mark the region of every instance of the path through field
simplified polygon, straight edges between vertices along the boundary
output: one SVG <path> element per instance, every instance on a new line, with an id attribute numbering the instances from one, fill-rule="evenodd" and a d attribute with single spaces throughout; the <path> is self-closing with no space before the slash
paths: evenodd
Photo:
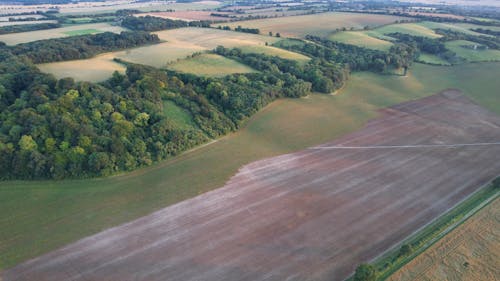
<path id="1" fill-rule="evenodd" d="M 351 274 L 358 263 L 370 260 L 391 247 L 477 190 L 500 173 L 500 145 L 455 145 L 457 144 L 500 143 L 500 118 L 473 103 L 457 91 L 449 90 L 440 94 L 384 109 L 380 117 L 368 123 L 365 128 L 334 141 L 311 149 L 258 161 L 245 166 L 223 187 L 166 208 L 134 221 L 102 232 L 7 270 L 4 274 L 4 280 L 154 280 L 192 281 L 274 280 L 342 280 Z M 352 147 L 356 149 L 331 149 L 340 146 Z M 375 146 L 392 148 L 375 149 L 369 148 Z"/>

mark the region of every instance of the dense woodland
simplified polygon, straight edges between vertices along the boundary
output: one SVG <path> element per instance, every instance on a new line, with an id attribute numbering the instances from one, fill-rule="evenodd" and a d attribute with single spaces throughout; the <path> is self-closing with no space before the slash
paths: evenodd
<path id="1" fill-rule="evenodd" d="M 189 22 L 181 20 L 177 20 L 167 19 L 149 16 L 141 17 L 127 16 L 121 20 L 121 24 L 122 26 L 132 30 L 141 31 L 158 31 L 162 30 L 193 26 L 194 27 L 209 27 L 211 22 L 201 21 L 193 21 Z"/>

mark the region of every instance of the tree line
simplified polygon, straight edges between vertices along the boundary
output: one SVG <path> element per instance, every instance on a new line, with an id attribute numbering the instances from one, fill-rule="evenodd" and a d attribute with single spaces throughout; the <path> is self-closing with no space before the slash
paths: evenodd
<path id="1" fill-rule="evenodd" d="M 85 35 L 43 40 L 20 44 L 10 47 L 12 54 L 19 56 L 24 56 L 28 58 L 34 63 L 43 63 L 70 60 L 90 58 L 100 53 L 135 47 L 148 44 L 160 43 L 160 41 L 157 35 L 144 32 L 129 32 L 125 31 L 118 34 L 108 32 L 91 35 Z"/>

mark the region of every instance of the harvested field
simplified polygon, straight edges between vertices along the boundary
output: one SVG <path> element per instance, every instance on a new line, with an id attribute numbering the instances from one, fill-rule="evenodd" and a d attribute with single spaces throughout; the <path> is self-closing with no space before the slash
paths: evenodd
<path id="1" fill-rule="evenodd" d="M 500 222 L 499 218 L 500 214 L 500 198 L 497 199 L 481 210 L 466 222 L 450 233 L 391 276 L 389 280 L 393 281 L 426 280 L 450 280 L 477 281 L 482 280 L 495 281 L 500 280 Z"/>
<path id="2" fill-rule="evenodd" d="M 51 23 L 57 23 L 57 21 L 55 20 L 38 20 L 36 21 L 0 21 L 0 27 L 18 25 L 36 24 Z"/>
<path id="3" fill-rule="evenodd" d="M 216 16 L 210 15 L 215 11 L 175 11 L 173 12 L 155 12 L 136 14 L 135 16 L 141 17 L 142 16 L 151 16 L 155 17 L 172 19 L 176 20 L 195 21 L 209 20 L 210 21 L 229 21 L 231 18 L 225 17 Z M 236 14 L 225 12 L 215 12 L 215 13 L 219 14 L 234 15 Z"/>
<path id="4" fill-rule="evenodd" d="M 125 74 L 126 67 L 123 65 L 113 61 L 114 56 L 109 53 L 105 54 L 99 55 L 91 59 L 77 60 L 40 64 L 36 66 L 43 72 L 54 74 L 53 75 L 58 79 L 70 77 L 78 81 L 85 81 L 100 82 L 110 78 L 115 70 Z"/>
<path id="5" fill-rule="evenodd" d="M 328 36 L 338 28 L 350 28 L 361 29 L 366 26 L 374 27 L 395 22 L 397 20 L 405 19 L 402 17 L 385 15 L 366 14 L 356 13 L 350 13 L 330 12 L 317 14 L 264 19 L 241 21 L 226 24 L 233 28 L 240 26 L 248 28 L 258 28 L 262 34 L 268 34 L 268 32 L 279 33 L 283 36 L 292 37 L 303 37 L 308 34 L 320 36 Z M 217 26 L 218 24 L 213 25 Z"/>
<path id="6" fill-rule="evenodd" d="M 497 175 L 500 168 L 500 145 L 460 145 L 445 147 L 438 145 L 465 143 L 494 143 L 500 140 L 500 118 L 476 105 L 456 91 L 447 91 L 440 94 L 381 110 L 381 116 L 367 124 L 365 128 L 329 143 L 299 152 L 261 160 L 245 166 L 224 187 L 169 207 L 129 223 L 105 231 L 10 269 L 4 273 L 4 280 L 269 280 L 341 280 L 348 276 L 359 262 L 370 260 L 450 208 Z"/>
<path id="7" fill-rule="evenodd" d="M 265 46 L 266 41 L 270 44 L 274 43 L 280 40 L 279 38 L 223 30 L 202 28 L 184 28 L 178 29 L 156 32 L 161 39 L 168 42 L 108 53 L 89 59 L 51 63 L 42 65 L 41 69 L 46 72 L 52 73 L 57 77 L 65 77 L 70 76 L 78 80 L 101 81 L 111 77 L 113 70 L 123 70 L 121 66 L 112 61 L 113 58 L 118 58 L 128 62 L 153 66 L 153 67 L 164 68 L 170 63 L 184 59 L 194 53 L 215 49 L 219 44 L 229 48 L 234 47 L 240 47 L 246 52 L 264 53 L 270 55 L 275 55 L 287 59 L 292 59 L 302 62 L 308 61 L 310 59 L 303 55 L 270 46 Z M 101 65 L 103 68 L 99 75 L 85 72 L 88 69 L 93 69 L 92 64 Z M 79 70 L 82 65 L 86 66 L 83 70 Z"/>
<path id="8" fill-rule="evenodd" d="M 393 44 L 391 42 L 374 37 L 369 35 L 369 33 L 360 31 L 347 31 L 345 32 L 340 32 L 336 33 L 329 37 L 330 40 L 337 41 L 342 43 L 354 45 L 367 48 L 384 51 L 388 51 Z"/>
<path id="9" fill-rule="evenodd" d="M 0 35 L 0 40 L 8 45 L 13 45 L 35 41 L 40 40 L 56 38 L 65 37 L 75 34 L 73 35 L 78 35 L 78 31 L 87 30 L 94 30 L 94 33 L 110 32 L 119 33 L 125 29 L 119 26 L 115 26 L 105 23 L 94 23 L 92 24 L 86 24 L 50 29 L 10 34 Z"/>

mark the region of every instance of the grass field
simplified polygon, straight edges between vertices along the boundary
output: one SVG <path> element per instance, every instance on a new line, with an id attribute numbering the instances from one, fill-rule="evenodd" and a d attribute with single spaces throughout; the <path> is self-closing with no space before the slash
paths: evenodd
<path id="1" fill-rule="evenodd" d="M 90 59 L 59 62 L 41 64 L 37 65 L 41 71 L 52 74 L 58 79 L 67 77 L 71 77 L 78 81 L 86 81 L 99 82 L 108 79 L 114 71 L 118 71 L 124 73 L 127 67 L 113 61 L 114 56 L 110 53 L 106 54 L 102 54 Z"/>
<path id="2" fill-rule="evenodd" d="M 247 73 L 256 72 L 255 70 L 245 65 L 233 60 L 214 54 L 202 54 L 192 58 L 184 59 L 169 65 L 167 68 L 181 72 L 195 74 L 201 76 L 221 77 L 229 74 L 238 73 Z"/>
<path id="3" fill-rule="evenodd" d="M 101 33 L 101 31 L 96 29 L 82 29 L 80 30 L 75 30 L 64 32 L 66 35 L 71 36 L 77 36 L 81 35 L 94 34 Z"/>
<path id="4" fill-rule="evenodd" d="M 348 13 L 331 12 L 329 13 L 324 13 L 308 15 L 286 17 L 282 18 L 273 18 L 234 22 L 227 25 L 233 28 L 240 26 L 248 28 L 256 28 L 260 29 L 261 34 L 267 34 L 271 31 L 274 34 L 278 32 L 283 36 L 292 37 L 303 37 L 306 35 L 328 36 L 338 28 L 348 28 L 361 29 L 366 26 L 373 27 L 392 23 L 398 20 L 402 19 L 402 17 L 383 15 Z"/>
<path id="5" fill-rule="evenodd" d="M 4 42 L 8 45 L 13 45 L 46 39 L 57 38 L 70 36 L 77 35 L 82 35 L 77 32 L 92 30 L 94 34 L 95 33 L 110 32 L 119 33 L 125 30 L 124 28 L 117 26 L 113 26 L 109 24 L 105 23 L 97 23 L 93 24 L 89 24 L 75 25 L 64 27 L 52 29 L 34 31 L 1 35 L 0 36 L 0 41 Z"/>
<path id="6" fill-rule="evenodd" d="M 64 77 L 71 76 L 77 80 L 101 81 L 111 77 L 113 70 L 122 70 L 122 66 L 118 65 L 111 59 L 118 58 L 129 62 L 148 65 L 160 68 L 165 67 L 170 63 L 184 59 L 196 52 L 201 52 L 214 49 L 219 45 L 227 47 L 239 47 L 248 52 L 264 53 L 270 55 L 274 55 L 289 59 L 295 59 L 302 62 L 306 61 L 310 58 L 302 55 L 270 46 L 265 46 L 266 41 L 270 44 L 274 43 L 280 40 L 279 38 L 214 29 L 198 28 L 184 28 L 157 32 L 158 36 L 163 40 L 168 42 L 114 52 L 108 53 L 89 59 L 65 62 L 50 63 L 42 65 L 41 69 L 46 72 L 52 73 L 57 77 Z M 98 69 L 92 65 L 101 66 L 103 69 L 98 74 L 87 71 Z"/>
<path id="7" fill-rule="evenodd" d="M 326 142 L 359 128 L 368 120 L 376 116 L 376 109 L 409 100 L 433 94 L 445 88 L 452 87 L 461 89 L 475 100 L 500 115 L 500 105 L 497 94 L 500 82 L 497 78 L 500 74 L 500 63 L 483 63 L 446 67 L 439 67 L 415 64 L 407 77 L 378 75 L 370 73 L 355 73 L 344 89 L 337 95 L 314 95 L 300 99 L 285 99 L 274 102 L 251 118 L 244 128 L 211 144 L 147 168 L 107 178 L 86 180 L 27 182 L 21 181 L 0 182 L 0 213 L 5 214 L 0 220 L 0 268 L 8 268 L 20 262 L 102 230 L 128 221 L 174 203 L 221 186 L 243 165 L 259 159 L 299 150 L 309 146 Z"/>
<path id="8" fill-rule="evenodd" d="M 392 33 L 403 33 L 415 36 L 422 36 L 432 38 L 437 38 L 442 37 L 437 34 L 430 28 L 424 26 L 419 23 L 404 23 L 402 24 L 396 24 L 388 25 L 372 30 L 370 34 L 374 36 L 376 35 L 381 36 Z"/>
<path id="9" fill-rule="evenodd" d="M 425 53 L 421 53 L 418 58 L 417 61 L 434 65 L 451 65 L 449 62 L 435 55 Z"/>
<path id="10" fill-rule="evenodd" d="M 196 123 L 192 120 L 192 116 L 190 115 L 188 111 L 178 106 L 173 102 L 168 100 L 167 100 L 163 102 L 163 106 L 164 114 L 168 117 L 170 121 L 174 122 L 177 126 L 184 128 L 188 128 L 197 127 Z"/>
<path id="11" fill-rule="evenodd" d="M 384 40 L 371 36 L 365 32 L 361 31 L 347 31 L 345 32 L 339 32 L 329 36 L 329 39 L 343 43 L 364 47 L 377 50 L 386 51 L 390 49 L 393 44 L 391 42 Z"/>
<path id="12" fill-rule="evenodd" d="M 449 41 L 445 43 L 446 48 L 456 53 L 460 57 L 470 62 L 491 61 L 496 61 L 500 60 L 500 50 L 495 50 L 489 49 L 483 50 L 479 49 L 475 50 L 471 47 L 463 47 L 466 46 L 472 46 L 476 45 L 480 46 L 480 44 L 474 42 L 462 40 L 457 40 L 455 41 Z"/>
<path id="13" fill-rule="evenodd" d="M 455 23 L 443 23 L 425 21 L 418 24 L 424 26 L 431 29 L 448 29 L 459 32 L 467 34 L 473 35 L 492 36 L 472 31 L 469 29 L 477 28 L 488 29 L 497 31 L 500 30 L 500 27 L 492 26 L 483 26 L 471 24 Z"/>
<path id="14" fill-rule="evenodd" d="M 461 280 L 465 281 L 486 280 L 499 280 L 498 262 L 500 259 L 500 224 L 498 218 L 500 211 L 500 198 L 497 199 L 485 207 L 464 223 L 433 245 L 423 253 L 418 256 L 398 271 L 388 279 L 392 281 L 427 280 Z"/>

